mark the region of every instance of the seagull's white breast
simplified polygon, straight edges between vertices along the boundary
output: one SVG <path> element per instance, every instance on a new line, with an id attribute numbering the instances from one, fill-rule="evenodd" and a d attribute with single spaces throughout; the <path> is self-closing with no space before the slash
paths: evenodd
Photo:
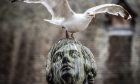
<path id="1" fill-rule="evenodd" d="M 86 18 L 84 14 L 74 14 L 74 15 L 66 20 L 65 19 L 63 23 L 62 21 L 62 27 L 63 25 L 66 29 L 68 31 L 73 33 L 85 30 L 88 26 L 91 20 L 92 19 L 88 19 L 87 16 Z"/>

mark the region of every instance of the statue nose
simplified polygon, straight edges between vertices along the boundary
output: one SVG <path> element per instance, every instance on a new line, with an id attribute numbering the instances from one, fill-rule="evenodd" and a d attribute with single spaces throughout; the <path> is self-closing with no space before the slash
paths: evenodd
<path id="1" fill-rule="evenodd" d="M 66 63 L 70 62 L 70 60 L 69 56 L 64 56 L 62 62 L 62 63 Z"/>

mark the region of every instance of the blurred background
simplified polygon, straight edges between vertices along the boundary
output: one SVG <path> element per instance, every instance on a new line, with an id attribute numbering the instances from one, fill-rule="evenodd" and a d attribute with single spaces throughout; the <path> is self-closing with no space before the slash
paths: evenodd
<path id="1" fill-rule="evenodd" d="M 49 50 L 53 44 L 57 42 L 61 39 L 65 37 L 64 31 L 49 23 L 43 21 L 44 18 L 51 18 L 50 14 L 45 7 L 40 4 L 29 4 L 21 2 L 11 3 L 7 0 L 0 0 L 0 84 L 47 84 L 45 79 L 46 71 L 45 72 L 47 55 Z M 94 84 L 140 84 L 140 16 L 139 18 L 140 12 L 140 0 L 68 0 L 73 10 L 80 13 L 84 12 L 87 9 L 94 6 L 107 3 L 113 3 L 121 5 L 127 10 L 129 11 L 133 18 L 132 21 L 125 21 L 118 17 L 107 15 L 97 15 L 95 20 L 90 23 L 89 28 L 82 32 L 79 32 L 74 35 L 77 40 L 81 41 L 81 43 L 89 48 L 94 54 L 97 65 L 98 70 L 96 79 Z"/>

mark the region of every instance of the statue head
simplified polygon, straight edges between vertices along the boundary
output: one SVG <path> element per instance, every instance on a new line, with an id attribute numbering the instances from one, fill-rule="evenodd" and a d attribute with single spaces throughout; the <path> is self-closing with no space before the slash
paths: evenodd
<path id="1" fill-rule="evenodd" d="M 48 55 L 47 64 L 47 80 L 48 84 L 93 84 L 94 79 L 96 75 L 96 71 L 94 57 L 91 51 L 80 43 L 74 40 L 70 39 L 65 39 L 61 40 L 52 47 Z"/>

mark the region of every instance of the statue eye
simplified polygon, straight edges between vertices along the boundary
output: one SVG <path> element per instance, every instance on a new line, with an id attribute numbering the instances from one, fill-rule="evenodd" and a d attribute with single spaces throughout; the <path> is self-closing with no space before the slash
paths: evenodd
<path id="1" fill-rule="evenodd" d="M 63 53 L 61 52 L 57 52 L 59 53 L 56 53 L 53 59 L 53 62 L 56 62 L 61 60 L 63 55 Z"/>
<path id="2" fill-rule="evenodd" d="M 79 54 L 76 50 L 71 50 L 69 53 L 69 54 L 72 58 L 76 58 L 80 55 Z"/>

